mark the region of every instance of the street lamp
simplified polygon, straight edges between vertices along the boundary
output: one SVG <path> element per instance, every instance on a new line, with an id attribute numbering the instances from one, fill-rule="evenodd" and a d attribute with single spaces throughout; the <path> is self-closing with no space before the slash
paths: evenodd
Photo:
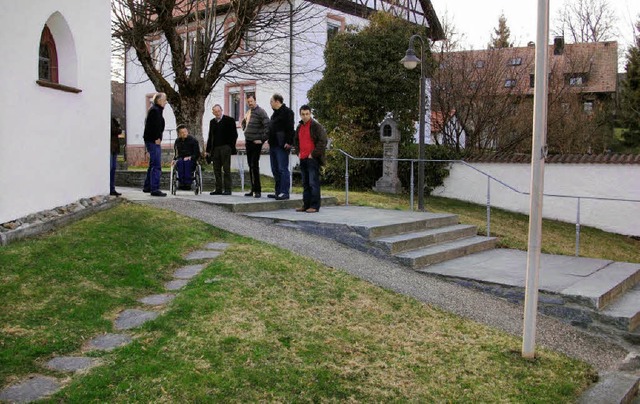
<path id="1" fill-rule="evenodd" d="M 424 211 L 424 180 L 425 136 L 425 120 L 427 105 L 426 90 L 425 60 L 424 55 L 425 45 L 424 41 L 420 35 L 416 34 L 410 37 L 409 44 L 405 57 L 400 61 L 407 69 L 411 70 L 417 67 L 421 63 L 420 95 L 419 110 L 420 108 L 419 135 L 419 152 L 418 175 L 418 210 Z M 416 38 L 421 42 L 421 58 L 417 57 L 415 52 L 413 43 Z"/>

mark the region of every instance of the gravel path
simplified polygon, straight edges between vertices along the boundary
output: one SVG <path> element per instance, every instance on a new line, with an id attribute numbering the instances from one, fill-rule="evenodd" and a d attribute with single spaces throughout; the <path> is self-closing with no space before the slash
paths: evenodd
<path id="1" fill-rule="evenodd" d="M 522 305 L 516 305 L 492 296 L 422 274 L 388 261 L 379 259 L 347 247 L 334 241 L 277 225 L 269 225 L 226 211 L 219 207 L 181 199 L 167 198 L 143 202 L 150 205 L 172 210 L 236 234 L 242 235 L 310 257 L 328 266 L 345 272 L 379 286 L 409 296 L 447 311 L 499 329 L 521 338 L 523 309 Z M 600 371 L 615 369 L 628 353 L 625 349 L 603 338 L 589 334 L 555 319 L 538 314 L 537 323 L 537 344 L 589 363 Z"/>

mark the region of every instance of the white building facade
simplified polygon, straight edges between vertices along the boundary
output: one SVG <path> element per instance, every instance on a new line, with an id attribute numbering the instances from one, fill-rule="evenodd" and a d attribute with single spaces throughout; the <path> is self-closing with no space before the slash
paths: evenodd
<path id="1" fill-rule="evenodd" d="M 257 64 L 267 65 L 271 75 L 233 74 L 233 78 L 222 78 L 206 100 L 202 131 L 206 142 L 209 122 L 213 117 L 211 110 L 214 104 L 221 104 L 225 114 L 237 119 L 239 134 L 239 144 L 243 144 L 244 137 L 239 124 L 246 110 L 245 96 L 248 92 L 255 94 L 257 104 L 265 109 L 269 115 L 273 112 L 268 101 L 275 92 L 283 95 L 286 105 L 293 109 L 297 116 L 300 107 L 308 102 L 307 93 L 315 83 L 321 79 L 324 66 L 324 50 L 329 38 L 337 32 L 344 31 L 348 26 L 362 27 L 368 24 L 367 14 L 376 10 L 387 10 L 403 16 L 410 20 L 415 17 L 413 12 L 409 13 L 410 8 L 422 13 L 422 3 L 432 8 L 429 0 L 405 0 L 398 2 L 364 0 L 316 1 L 294 0 L 292 6 L 297 9 L 304 5 L 305 11 L 292 22 L 292 26 L 288 27 L 291 36 L 282 35 L 276 44 L 270 44 L 269 48 L 278 50 L 267 56 L 257 54 L 253 56 Z M 156 90 L 137 60 L 135 52 L 131 49 L 126 56 L 126 71 L 127 159 L 130 165 L 138 165 L 146 161 L 143 138 L 144 120 L 150 104 L 150 99 Z M 176 137 L 175 128 L 177 124 L 170 105 L 165 108 L 164 116 L 166 123 L 162 148 L 171 148 Z M 170 59 L 165 56 L 162 63 L 162 70 L 167 80 L 171 80 Z M 288 7 L 288 2 L 284 1 L 269 7 Z M 402 3 L 401 7 L 390 9 L 392 3 Z M 427 17 L 418 22 L 428 25 Z M 260 38 L 260 32 L 252 34 Z"/>
<path id="2" fill-rule="evenodd" d="M 29 214 L 109 192 L 110 58 L 110 0 L 94 0 L 83 2 L 75 0 L 5 0 L 0 3 L 0 51 L 6 57 L 0 68 L 4 81 L 3 95 L 0 101 L 0 190 L 0 224 Z"/>

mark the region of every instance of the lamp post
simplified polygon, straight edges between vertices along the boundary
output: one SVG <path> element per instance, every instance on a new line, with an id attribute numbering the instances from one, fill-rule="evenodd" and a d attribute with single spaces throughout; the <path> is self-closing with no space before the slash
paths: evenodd
<path id="1" fill-rule="evenodd" d="M 425 144 L 425 119 L 427 106 L 426 93 L 426 86 L 425 63 L 424 53 L 425 45 L 424 41 L 420 35 L 416 34 L 410 37 L 409 44 L 405 57 L 400 61 L 407 69 L 411 70 L 421 63 L 420 94 L 420 98 L 419 107 L 420 111 L 419 132 L 419 152 L 418 175 L 418 210 L 424 211 L 424 182 L 425 176 L 424 172 Z M 415 39 L 419 39 L 421 46 L 421 56 L 419 59 L 415 53 L 413 44 Z"/>

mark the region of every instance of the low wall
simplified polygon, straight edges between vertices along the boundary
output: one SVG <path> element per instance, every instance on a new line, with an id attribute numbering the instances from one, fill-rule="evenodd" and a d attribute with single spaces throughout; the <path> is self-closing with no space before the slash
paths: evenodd
<path id="1" fill-rule="evenodd" d="M 584 164 L 553 164 L 545 163 L 544 194 L 552 194 L 640 200 L 640 164 Z M 640 236 L 640 202 L 603 201 L 580 199 L 580 224 L 626 235 Z M 444 185 L 435 189 L 432 194 L 481 204 L 487 204 L 487 177 L 460 163 L 454 163 Z M 472 166 L 491 175 L 522 192 L 530 192 L 530 163 L 519 163 L 469 162 Z M 491 206 L 522 213 L 529 214 L 530 195 L 521 195 L 492 180 L 490 190 Z M 572 198 L 562 198 L 545 196 L 543 202 L 543 217 L 572 223 L 576 223 L 577 211 L 577 200 Z"/>
<path id="2" fill-rule="evenodd" d="M 146 175 L 146 171 L 116 171 L 116 175 L 115 179 L 116 187 L 126 187 L 141 188 L 143 187 Z M 212 171 L 205 171 L 202 173 L 203 179 L 203 192 L 208 192 L 213 191 L 215 184 L 214 176 Z M 169 172 L 163 172 L 161 176 L 160 187 L 165 190 L 169 190 L 169 184 L 170 176 Z M 242 181 L 238 172 L 232 172 L 232 184 L 239 187 Z M 248 174 L 245 178 L 245 188 L 249 188 L 248 178 Z"/>

